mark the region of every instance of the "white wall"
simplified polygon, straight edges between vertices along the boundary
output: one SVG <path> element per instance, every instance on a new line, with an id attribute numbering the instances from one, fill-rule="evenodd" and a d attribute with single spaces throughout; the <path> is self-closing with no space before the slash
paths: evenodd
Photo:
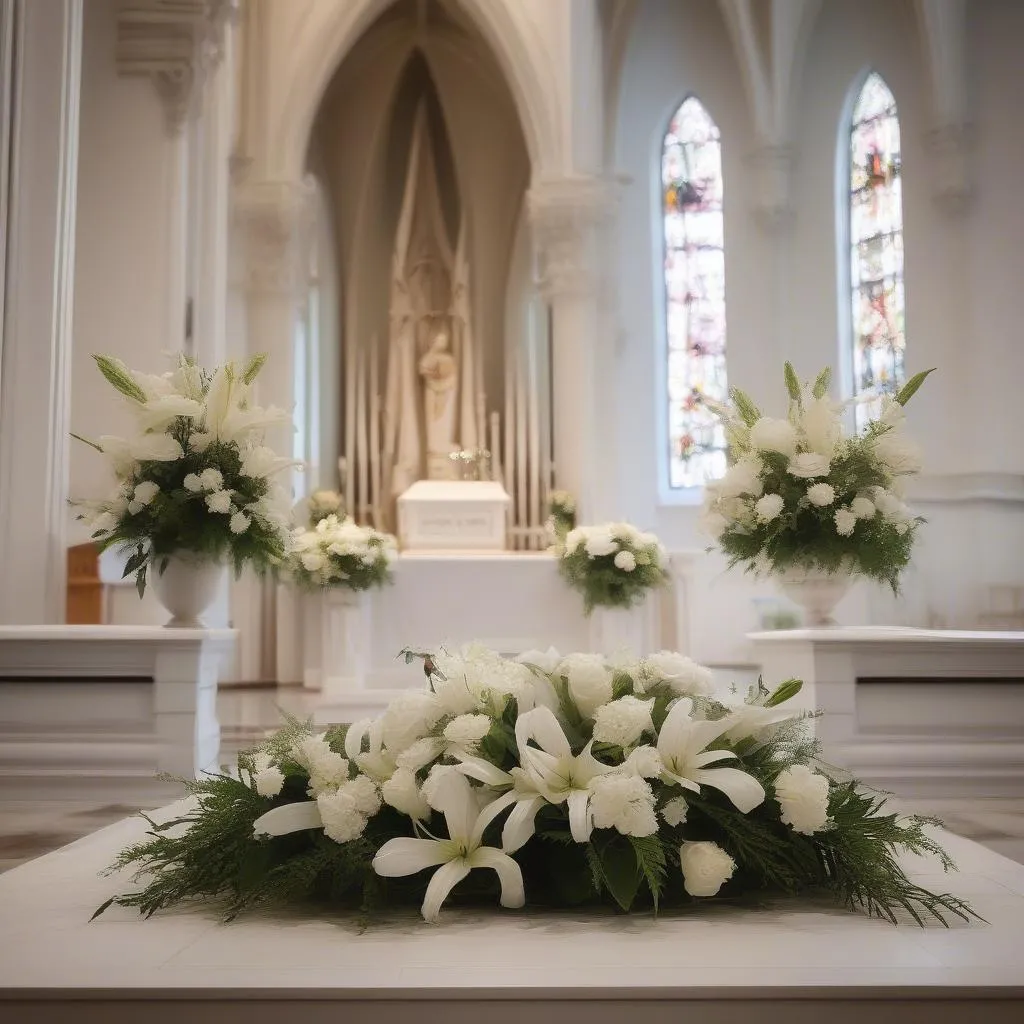
<path id="1" fill-rule="evenodd" d="M 929 519 L 899 602 L 873 587 L 840 608 L 840 620 L 950 626 L 972 624 L 986 605 L 988 585 L 1024 582 L 1024 407 L 1017 394 L 1024 372 L 1024 346 L 1020 334 L 1020 246 L 1024 238 L 1024 211 L 1018 173 L 1024 154 L 1024 124 L 1017 110 L 1024 83 L 1015 41 L 1024 37 L 1024 6 L 984 0 L 969 5 L 969 64 L 978 148 L 972 160 L 978 196 L 962 215 L 936 204 L 925 134 L 932 127 L 925 69 L 911 5 L 891 0 L 829 0 L 818 15 L 798 96 L 793 187 L 797 215 L 788 230 L 762 228 L 750 209 L 754 186 L 747 158 L 758 145 L 730 40 L 714 0 L 641 1 L 636 14 L 622 72 L 612 171 L 628 176 L 621 207 L 619 264 L 622 347 L 614 367 L 618 445 L 617 476 L 622 514 L 657 531 L 672 550 L 704 549 L 706 542 L 696 531 L 697 508 L 659 494 L 664 348 L 659 165 L 661 135 L 670 112 L 692 91 L 705 103 L 723 133 L 728 361 L 729 381 L 753 392 L 767 411 L 783 410 L 782 362 L 790 358 L 802 376 L 811 376 L 827 363 L 840 370 L 838 328 L 848 300 L 837 292 L 836 167 L 852 85 L 869 66 L 881 71 L 895 94 L 901 117 L 904 167 L 908 369 L 940 368 L 909 407 L 908 424 L 925 448 L 925 469 L 915 508 Z M 689 567 L 701 598 L 699 635 L 718 661 L 747 657 L 742 631 L 753 623 L 752 600 L 761 590 L 738 572 L 724 578 L 720 559 L 698 555 Z"/>

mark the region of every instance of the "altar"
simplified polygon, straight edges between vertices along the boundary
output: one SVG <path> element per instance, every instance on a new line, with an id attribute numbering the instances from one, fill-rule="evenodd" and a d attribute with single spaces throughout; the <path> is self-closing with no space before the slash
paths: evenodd
<path id="1" fill-rule="evenodd" d="M 960 873 L 941 877 L 933 862 L 906 861 L 911 879 L 967 897 L 988 923 L 895 927 L 825 903 L 766 898 L 757 904 L 704 906 L 695 911 L 627 916 L 607 911 L 511 911 L 489 908 L 444 910 L 439 926 L 424 925 L 415 910 L 362 930 L 354 919 L 318 911 L 250 914 L 226 924 L 212 905 L 160 913 L 147 920 L 133 910 L 113 907 L 93 923 L 88 918 L 101 903 L 130 884 L 125 875 L 100 875 L 124 845 L 140 840 L 148 825 L 133 817 L 0 876 L 0 1018 L 12 1021 L 74 1020 L 83 1023 L 230 1021 L 271 1024 L 284 1020 L 385 1024 L 402 1021 L 513 1024 L 526 1019 L 541 1024 L 618 1024 L 626 1015 L 656 1024 L 681 1019 L 721 1022 L 750 1019 L 766 1024 L 841 1024 L 863 1020 L 958 1024 L 965 1020 L 1014 1024 L 1024 1017 L 1024 867 L 959 837 L 943 833 L 939 839 L 960 865 Z M 180 805 L 153 812 L 159 821 L 173 816 Z"/>

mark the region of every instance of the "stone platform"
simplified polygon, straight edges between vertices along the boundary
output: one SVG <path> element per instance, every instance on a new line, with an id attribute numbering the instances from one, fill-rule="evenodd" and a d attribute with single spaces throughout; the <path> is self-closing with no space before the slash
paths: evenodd
<path id="1" fill-rule="evenodd" d="M 353 921 L 319 912 L 253 915 L 224 924 L 212 906 L 166 912 L 144 921 L 135 911 L 113 908 L 92 924 L 88 919 L 99 903 L 130 885 L 126 878 L 98 875 L 124 845 L 142 837 L 145 824 L 130 818 L 0 877 L 0 1018 L 20 1022 L 72 1019 L 79 1023 L 243 1021 L 256 1024 L 294 1020 L 353 1024 L 511 1022 L 612 1024 L 625 1018 L 654 1022 L 755 1020 L 767 1024 L 844 1024 L 848 1022 L 1020 1022 L 1024 1010 L 1024 867 L 945 832 L 939 838 L 960 864 L 961 873 L 943 877 L 931 861 L 910 860 L 905 867 L 919 883 L 967 897 L 989 923 L 895 927 L 821 903 L 774 900 L 748 906 L 708 906 L 696 911 L 648 915 L 518 912 L 490 909 L 444 910 L 440 926 L 430 927 L 411 914 L 360 932 Z"/>

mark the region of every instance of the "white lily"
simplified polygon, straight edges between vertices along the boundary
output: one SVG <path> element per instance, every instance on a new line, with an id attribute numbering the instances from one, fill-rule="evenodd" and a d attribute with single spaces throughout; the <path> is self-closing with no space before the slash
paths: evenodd
<path id="1" fill-rule="evenodd" d="M 384 877 L 397 877 L 411 875 L 430 867 L 438 867 L 427 887 L 421 913 L 426 921 L 436 924 L 442 904 L 457 884 L 474 869 L 490 869 L 496 871 L 501 885 L 500 905 L 510 908 L 521 908 L 526 901 L 521 869 L 512 858 L 500 850 L 482 845 L 483 832 L 502 809 L 496 800 L 479 810 L 473 789 L 465 775 L 451 771 L 440 781 L 434 803 L 446 819 L 449 835 L 447 839 L 397 837 L 384 844 L 373 857 L 372 866 L 377 874 Z"/>
<path id="2" fill-rule="evenodd" d="M 696 720 L 692 718 L 693 700 L 681 697 L 672 707 L 659 733 L 657 748 L 664 764 L 662 779 L 699 794 L 702 785 L 721 790 L 741 813 L 748 813 L 765 800 L 765 791 L 759 782 L 747 773 L 735 768 L 707 766 L 738 756 L 730 751 L 707 751 L 707 746 L 716 739 L 729 731 L 736 723 L 731 715 L 716 721 Z"/>
<path id="3" fill-rule="evenodd" d="M 363 773 L 369 776 L 379 785 L 391 778 L 397 766 L 395 756 L 383 745 L 383 724 L 381 720 L 368 718 L 357 721 L 350 726 L 345 737 L 345 752 L 350 761 L 354 761 Z M 368 742 L 368 750 L 364 752 L 362 748 L 364 737 Z"/>
<path id="4" fill-rule="evenodd" d="M 500 809 L 511 806 L 512 810 L 505 822 L 502 833 L 502 849 L 508 853 L 516 852 L 535 834 L 535 817 L 547 801 L 539 791 L 530 775 L 521 768 L 512 768 L 509 773 L 483 758 L 467 754 L 458 754 L 455 767 L 465 775 L 495 789 L 507 791 L 494 802 Z"/>
<path id="5" fill-rule="evenodd" d="M 592 741 L 577 755 L 573 755 L 570 743 L 554 713 L 546 707 L 541 706 L 519 716 L 515 729 L 521 765 L 533 787 L 551 804 L 567 803 L 572 836 L 576 842 L 583 843 L 589 840 L 593 827 L 589 810 L 591 780 L 613 770 L 611 766 L 600 763 L 591 755 Z M 531 739 L 538 746 L 529 746 Z"/>
<path id="6" fill-rule="evenodd" d="M 751 704 L 739 699 L 716 698 L 730 710 L 731 727 L 723 734 L 728 741 L 735 743 L 748 738 L 760 739 L 762 733 L 784 722 L 803 716 L 806 712 L 801 708 L 782 705 L 767 707 L 757 704 Z"/>
<path id="7" fill-rule="evenodd" d="M 143 431 L 162 431 L 178 417 L 197 418 L 202 414 L 202 406 L 198 401 L 176 394 L 170 394 L 155 397 L 138 406 L 136 411 L 139 424 Z"/>

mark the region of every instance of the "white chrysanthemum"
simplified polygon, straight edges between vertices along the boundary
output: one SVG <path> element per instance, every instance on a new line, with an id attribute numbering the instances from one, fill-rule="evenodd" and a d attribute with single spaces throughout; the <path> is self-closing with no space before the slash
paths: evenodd
<path id="1" fill-rule="evenodd" d="M 615 554 L 614 565 L 619 569 L 626 572 L 631 572 L 635 570 L 637 564 L 635 556 L 631 551 L 623 550 Z"/>
<path id="2" fill-rule="evenodd" d="M 804 452 L 794 456 L 788 461 L 787 472 L 791 475 L 799 478 L 810 479 L 817 477 L 827 476 L 830 468 L 830 460 L 828 456 L 813 452 Z"/>
<path id="3" fill-rule="evenodd" d="M 807 493 L 807 497 L 810 503 L 818 507 L 826 507 L 834 502 L 835 498 L 835 491 L 833 487 L 826 483 L 817 483 L 808 488 Z"/>
<path id="4" fill-rule="evenodd" d="M 676 694 L 692 696 L 707 696 L 713 691 L 714 679 L 712 672 L 684 655 L 669 651 L 660 651 L 642 658 L 641 670 L 635 680 L 638 689 L 642 692 L 648 684 L 667 683 Z"/>
<path id="5" fill-rule="evenodd" d="M 774 452 L 790 457 L 796 453 L 797 437 L 795 429 L 787 420 L 762 417 L 751 427 L 750 438 L 751 446 L 756 450 Z"/>
<path id="6" fill-rule="evenodd" d="M 613 691 L 613 674 L 601 655 L 594 654 L 576 653 L 568 656 L 562 660 L 557 669 L 558 673 L 566 678 L 571 696 L 583 717 L 591 717 L 597 708 L 611 700 Z"/>
<path id="7" fill-rule="evenodd" d="M 713 494 L 720 498 L 732 498 L 744 496 L 757 497 L 763 493 L 763 482 L 761 478 L 763 467 L 760 459 L 755 456 L 745 456 L 734 463 L 720 479 L 709 485 Z"/>
<path id="8" fill-rule="evenodd" d="M 795 831 L 809 836 L 825 828 L 828 822 L 829 781 L 825 776 L 814 772 L 806 765 L 795 764 L 783 770 L 776 779 L 774 789 L 781 808 L 781 820 Z"/>
<path id="9" fill-rule="evenodd" d="M 219 490 L 208 494 L 206 498 L 206 504 L 209 510 L 214 513 L 223 514 L 231 513 L 231 492 L 224 490 Z"/>
<path id="10" fill-rule="evenodd" d="M 344 789 L 334 792 L 317 795 L 317 803 L 325 834 L 335 842 L 346 843 L 358 838 L 364 832 L 367 822 L 367 817 L 359 811 L 356 798 L 352 793 Z"/>
<path id="11" fill-rule="evenodd" d="M 618 549 L 618 543 L 608 527 L 593 527 L 586 531 L 584 541 L 584 546 L 587 554 L 591 559 L 612 554 Z"/>
<path id="12" fill-rule="evenodd" d="M 184 477 L 183 485 L 186 490 L 195 493 L 203 490 L 201 478 L 196 473 L 189 473 Z"/>
<path id="13" fill-rule="evenodd" d="M 857 518 L 853 511 L 847 508 L 841 508 L 835 513 L 834 518 L 837 534 L 844 537 L 852 535 L 856 524 Z"/>
<path id="14" fill-rule="evenodd" d="M 645 778 L 658 778 L 664 769 L 664 763 L 659 752 L 655 747 L 646 744 L 636 747 L 628 756 L 622 766 L 623 770 L 631 772 Z"/>
<path id="15" fill-rule="evenodd" d="M 684 879 L 684 888 L 693 897 L 707 897 L 714 896 L 735 871 L 736 861 L 714 842 L 683 842 L 680 851 L 680 864 Z"/>
<path id="16" fill-rule="evenodd" d="M 853 499 L 850 508 L 855 517 L 860 520 L 864 520 L 873 518 L 877 510 L 875 504 L 868 498 L 864 496 L 858 496 Z"/>
<path id="17" fill-rule="evenodd" d="M 231 516 L 229 523 L 229 528 L 233 534 L 238 535 L 245 533 L 251 524 L 251 519 L 239 510 Z"/>
<path id="18" fill-rule="evenodd" d="M 443 737 L 451 743 L 468 750 L 475 748 L 491 729 L 492 721 L 489 716 L 481 714 L 463 714 L 450 721 L 443 731 Z"/>
<path id="19" fill-rule="evenodd" d="M 202 471 L 200 475 L 200 480 L 204 489 L 208 491 L 218 491 L 222 489 L 223 485 L 223 478 L 222 474 L 218 469 L 210 467 Z"/>
<path id="20" fill-rule="evenodd" d="M 761 523 L 767 523 L 773 521 L 782 511 L 784 507 L 784 500 L 781 495 L 773 493 L 762 496 L 755 504 L 754 509 L 757 520 Z"/>
<path id="21" fill-rule="evenodd" d="M 142 481 L 134 489 L 133 496 L 133 500 L 143 506 L 149 505 L 160 491 L 159 485 L 152 481 Z"/>
<path id="22" fill-rule="evenodd" d="M 608 743 L 623 747 L 629 747 L 635 744 L 645 732 L 653 732 L 654 728 L 651 716 L 652 700 L 645 701 L 633 696 L 625 696 L 598 707 L 594 715 L 593 739 L 598 742 Z"/>
<path id="23" fill-rule="evenodd" d="M 412 691 L 401 694 L 392 701 L 384 713 L 381 720 L 384 745 L 396 754 L 401 752 L 429 732 L 441 715 L 442 710 L 433 694 L 425 691 Z"/>
<path id="24" fill-rule="evenodd" d="M 684 797 L 675 797 L 667 802 L 660 812 L 663 819 L 670 827 L 677 827 L 685 823 L 688 811 L 688 805 Z"/>
<path id="25" fill-rule="evenodd" d="M 313 758 L 307 768 L 309 775 L 309 794 L 315 796 L 327 791 L 335 789 L 348 780 L 349 774 L 349 761 L 338 753 L 330 750 Z"/>
<path id="26" fill-rule="evenodd" d="M 640 775 L 614 772 L 594 777 L 590 784 L 590 810 L 595 828 L 614 828 L 622 834 L 640 837 L 654 835 L 658 828 L 654 810 L 655 798 L 651 787 Z"/>
<path id="27" fill-rule="evenodd" d="M 418 820 L 424 820 L 430 817 L 431 809 L 422 795 L 413 770 L 399 766 L 381 788 L 381 795 L 386 803 L 401 813 Z"/>

